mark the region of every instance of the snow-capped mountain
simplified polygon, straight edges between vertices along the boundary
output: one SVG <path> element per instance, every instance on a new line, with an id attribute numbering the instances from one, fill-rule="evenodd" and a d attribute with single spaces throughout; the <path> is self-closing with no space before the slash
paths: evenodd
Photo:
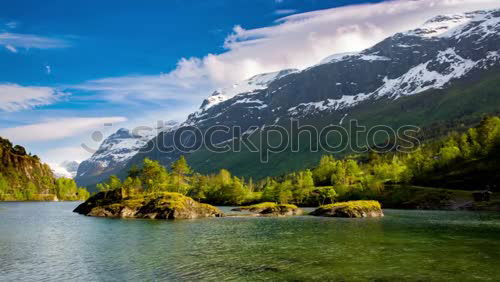
<path id="1" fill-rule="evenodd" d="M 234 84 L 232 87 L 217 90 L 202 103 L 202 105 L 197 113 L 201 114 L 209 108 L 222 102 L 241 94 L 250 94 L 255 93 L 259 90 L 267 88 L 270 83 L 285 76 L 300 70 L 296 69 L 287 69 L 276 72 L 267 73 L 256 75 L 242 82 Z"/>
<path id="2" fill-rule="evenodd" d="M 423 119 L 410 116 L 412 112 L 406 109 L 427 103 L 428 97 L 420 96 L 431 91 L 443 91 L 455 85 L 470 85 L 464 81 L 477 82 L 488 75 L 499 73 L 500 66 L 500 9 L 434 17 L 415 30 L 398 33 L 361 52 L 331 55 L 316 65 L 300 71 L 290 70 L 269 74 L 258 75 L 229 89 L 224 89 L 214 92 L 201 106 L 199 110 L 189 116 L 182 126 L 195 126 L 203 131 L 214 125 L 240 126 L 242 132 L 253 132 L 252 126 L 262 129 L 275 124 L 285 123 L 291 119 L 298 119 L 315 126 L 342 122 L 345 117 L 355 115 L 360 119 L 365 118 L 370 122 L 401 124 L 399 118 L 414 121 Z M 189 157 L 193 160 L 192 165 L 201 171 L 213 171 L 223 167 L 239 173 L 238 168 L 248 168 L 251 162 L 255 163 L 252 174 L 242 169 L 241 174 L 264 176 L 284 172 L 296 158 L 281 154 L 279 162 L 269 166 L 258 163 L 258 155 L 245 154 L 228 157 L 223 154 L 205 152 L 193 152 Z M 467 114 L 487 112 L 480 107 L 470 103 L 449 109 L 447 104 L 442 104 L 439 109 L 430 104 L 424 109 L 418 108 L 429 122 L 433 122 L 433 115 L 446 110 L 446 118 L 458 118 Z M 182 152 L 163 152 L 154 149 L 152 152 L 140 152 L 130 160 L 127 166 L 140 163 L 146 157 L 157 159 L 166 166 Z M 217 143 L 232 140 L 231 134 L 217 134 L 211 141 Z M 318 154 L 308 153 L 295 165 L 297 169 L 307 164 L 304 160 L 317 158 Z M 390 104 L 397 105 L 395 109 L 383 116 L 378 111 Z M 490 105 L 497 102 L 495 95 L 489 94 L 490 103 L 487 107 L 496 109 Z M 411 105 L 399 105 L 400 101 L 407 101 L 412 96 Z M 458 98 L 450 98 L 448 104 L 459 103 Z M 172 138 L 173 134 L 167 132 L 162 136 L 166 139 Z M 433 109 L 432 115 L 427 109 Z"/>
<path id="3" fill-rule="evenodd" d="M 89 159 L 84 161 L 79 165 L 75 179 L 79 185 L 87 185 L 89 180 L 93 181 L 95 177 L 107 177 L 124 166 L 143 146 L 160 132 L 172 130 L 179 124 L 174 121 L 167 121 L 162 127 L 155 130 L 142 130 L 132 131 L 122 128 L 109 136 L 101 143 L 99 148 Z"/>
<path id="4" fill-rule="evenodd" d="M 283 75 L 277 76 L 256 88 L 236 94 L 226 95 L 220 92 L 216 92 L 204 102 L 199 111 L 190 116 L 186 124 L 199 126 L 206 123 L 229 124 L 241 122 L 240 116 L 252 121 L 248 124 L 272 124 L 275 120 L 292 117 L 297 118 L 325 111 L 336 111 L 354 106 L 369 99 L 389 98 L 394 99 L 423 92 L 427 90 L 444 88 L 454 81 L 474 72 L 495 67 L 500 61 L 499 39 L 500 25 L 500 10 L 471 12 L 462 14 L 436 17 L 426 22 L 418 29 L 396 34 L 371 48 L 358 53 L 334 54 L 313 67 L 300 71 L 285 71 Z"/>
<path id="5" fill-rule="evenodd" d="M 59 164 L 49 164 L 56 178 L 60 178 L 62 177 L 69 178 L 73 178 L 75 177 L 80 163 L 76 161 L 65 161 Z"/>

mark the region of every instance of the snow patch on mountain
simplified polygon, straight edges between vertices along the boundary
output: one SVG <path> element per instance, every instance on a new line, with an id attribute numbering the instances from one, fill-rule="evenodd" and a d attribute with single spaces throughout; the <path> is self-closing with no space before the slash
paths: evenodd
<path id="1" fill-rule="evenodd" d="M 98 163 L 102 168 L 108 167 L 112 163 L 119 163 L 127 161 L 132 157 L 154 136 L 148 132 L 143 135 L 134 134 L 127 129 L 123 128 L 111 135 L 103 141 L 98 150 L 89 160 L 89 161 Z"/>
<path id="2" fill-rule="evenodd" d="M 334 63 L 344 61 L 356 60 L 373 61 L 387 61 L 391 60 L 390 58 L 373 54 L 365 54 L 360 52 L 358 53 L 354 53 L 350 52 L 352 53 L 345 53 L 335 54 L 324 59 L 318 64 L 314 66 L 316 66 L 324 64 Z"/>
<path id="3" fill-rule="evenodd" d="M 122 128 L 105 139 L 101 144 L 98 150 L 87 160 L 81 163 L 78 173 L 78 176 L 85 176 L 89 170 L 104 170 L 110 167 L 115 167 L 126 163 L 130 159 L 153 138 L 161 132 L 167 132 L 173 130 L 180 125 L 174 121 L 168 121 L 155 130 L 147 130 L 140 128 L 132 131 Z"/>
<path id="4" fill-rule="evenodd" d="M 221 89 L 214 92 L 211 96 L 206 99 L 201 108 L 201 112 L 205 111 L 210 108 L 222 102 L 232 98 L 238 95 L 243 94 L 253 93 L 259 90 L 267 88 L 271 82 L 298 71 L 300 71 L 296 69 L 287 69 L 281 71 L 256 75 L 247 80 L 235 84 L 231 87 Z"/>
<path id="5" fill-rule="evenodd" d="M 448 37 L 457 39 L 462 38 L 470 37 L 477 34 L 481 34 L 481 38 L 477 41 L 481 41 L 488 37 L 493 35 L 497 35 L 500 31 L 499 22 L 500 24 L 500 17 L 491 12 L 479 11 L 481 12 L 466 13 L 464 17 L 467 17 L 468 22 L 455 27 L 456 28 L 451 29 L 442 35 L 442 37 Z"/>
<path id="6" fill-rule="evenodd" d="M 74 178 L 76 175 L 79 164 L 79 162 L 75 161 L 65 161 L 59 164 L 55 163 L 49 163 L 49 167 L 50 166 L 52 171 L 56 178 L 63 178 L 61 177 L 68 178 Z"/>
<path id="7" fill-rule="evenodd" d="M 428 38 L 442 36 L 448 36 L 447 33 L 457 27 L 460 27 L 469 22 L 480 12 L 475 13 L 468 13 L 449 15 L 443 15 L 437 16 L 425 22 L 422 26 L 418 28 L 404 33 L 406 35 L 410 35 L 426 37 Z"/>
<path id="8" fill-rule="evenodd" d="M 327 99 L 323 101 L 306 103 L 302 103 L 296 106 L 289 108 L 288 111 L 289 116 L 294 117 L 301 117 L 315 112 L 322 111 L 332 111 L 341 109 L 351 107 L 369 98 L 372 95 L 363 93 L 358 94 L 353 96 L 351 95 L 347 96 L 346 94 L 339 99 Z"/>
<path id="9" fill-rule="evenodd" d="M 241 104 L 253 104 L 253 106 L 247 106 L 247 108 L 253 108 L 262 109 L 268 107 L 263 101 L 256 99 L 245 98 L 243 99 L 237 100 L 237 101 L 232 104 L 232 105 Z"/>
<path id="10" fill-rule="evenodd" d="M 465 59 L 458 55 L 453 48 L 449 48 L 444 51 L 440 51 L 434 60 L 430 60 L 422 64 L 417 65 L 401 76 L 394 79 L 389 79 L 385 76 L 383 86 L 374 92 L 377 96 L 387 96 L 393 98 L 398 98 L 402 96 L 416 94 L 431 89 L 440 89 L 453 79 L 459 78 L 463 76 L 473 69 L 477 63 L 469 59 Z M 440 63 L 433 68 L 432 64 L 437 62 Z M 441 67 L 441 70 L 437 70 Z"/>
<path id="11" fill-rule="evenodd" d="M 323 59 L 323 61 L 322 59 L 318 65 L 331 63 L 338 62 L 342 61 L 351 56 L 358 54 L 359 53 L 353 52 L 345 52 L 347 53 L 342 53 L 334 54 Z"/>

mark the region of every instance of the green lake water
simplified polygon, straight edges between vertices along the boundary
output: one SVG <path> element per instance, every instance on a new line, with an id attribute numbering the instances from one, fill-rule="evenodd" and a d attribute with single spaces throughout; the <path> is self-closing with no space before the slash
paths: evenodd
<path id="1" fill-rule="evenodd" d="M 385 210 L 386 217 L 379 219 L 346 219 L 310 217 L 271 218 L 235 217 L 175 221 L 127 220 L 85 217 L 71 212 L 78 203 L 0 203 L 0 281 L 121 281 L 125 280 L 144 281 L 242 280 L 247 281 L 265 280 L 378 281 L 500 281 L 500 213 Z"/>

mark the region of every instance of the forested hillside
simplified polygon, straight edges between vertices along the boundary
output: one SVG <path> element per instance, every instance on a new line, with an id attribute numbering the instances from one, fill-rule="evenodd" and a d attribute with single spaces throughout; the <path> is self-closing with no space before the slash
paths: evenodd
<path id="1" fill-rule="evenodd" d="M 338 54 L 327 58 L 318 64 L 305 69 L 263 74 L 246 80 L 230 90 L 216 91 L 180 126 L 180 130 L 193 126 L 205 133 L 216 126 L 235 128 L 250 139 L 256 147 L 266 147 L 260 141 L 262 134 L 276 126 L 281 126 L 289 130 L 291 120 L 298 120 L 302 126 L 313 126 L 319 131 L 332 124 L 347 128 L 349 120 L 356 120 L 368 129 L 380 124 L 395 129 L 407 124 L 424 128 L 434 123 L 444 123 L 455 120 L 479 118 L 485 114 L 497 114 L 500 107 L 499 82 L 500 59 L 499 50 L 500 10 L 488 10 L 457 15 L 434 17 L 417 29 L 395 34 L 369 48 L 354 54 Z M 260 179 L 270 176 L 276 176 L 311 167 L 319 161 L 325 150 L 312 153 L 306 142 L 300 142 L 299 153 L 286 150 L 270 154 L 268 163 L 261 163 L 260 152 L 249 150 L 240 142 L 233 142 L 233 132 L 214 134 L 211 144 L 227 144 L 243 148 L 239 150 L 232 149 L 225 153 L 215 152 L 206 146 L 192 145 L 193 150 L 168 150 L 175 141 L 176 130 L 161 133 L 138 152 L 117 175 L 121 178 L 126 177 L 126 171 L 134 165 L 140 165 L 145 157 L 158 161 L 163 165 L 168 166 L 183 154 L 197 171 L 208 174 L 226 168 L 240 177 Z M 194 135 L 187 133 L 181 139 L 182 143 L 191 145 Z M 339 136 L 331 135 L 327 143 L 338 144 Z M 93 177 L 87 181 L 80 181 L 81 185 L 93 185 Z M 453 23 L 459 18 L 464 23 L 458 26 Z M 304 137 L 295 135 L 290 138 L 294 140 Z M 344 156 L 353 153 L 345 150 Z M 200 143 L 202 138 L 195 138 Z"/>
<path id="2" fill-rule="evenodd" d="M 233 205 L 265 201 L 303 205 L 318 205 L 342 200 L 363 199 L 379 199 L 396 206 L 411 207 L 422 205 L 438 205 L 450 199 L 448 193 L 440 189 L 430 189 L 424 193 L 413 188 L 406 189 L 404 185 L 430 184 L 434 187 L 473 190 L 488 189 L 496 191 L 500 176 L 500 117 L 488 117 L 483 119 L 477 127 L 471 128 L 461 133 L 454 132 L 443 138 L 427 142 L 409 152 L 391 152 L 382 154 L 372 153 L 339 159 L 326 154 L 314 168 L 299 171 L 279 177 L 270 177 L 255 183 L 250 179 L 245 179 L 234 176 L 227 170 L 223 169 L 217 174 L 205 175 L 193 172 L 183 157 L 173 163 L 170 170 L 162 166 L 156 161 L 145 159 L 142 168 L 135 167 L 129 171 L 127 179 L 122 183 L 116 176 L 112 176 L 107 183 L 98 184 L 98 188 L 102 191 L 124 189 L 125 194 L 168 192 L 177 192 L 207 203 Z M 392 187 L 397 184 L 403 186 L 402 190 L 393 193 Z"/>
<path id="3" fill-rule="evenodd" d="M 29 200 L 42 201 L 65 200 L 85 200 L 90 195 L 85 188 L 78 188 L 73 180 L 64 178 L 55 179 L 53 174 L 49 166 L 41 162 L 38 156 L 27 153 L 24 147 L 18 145 L 14 145 L 8 140 L 0 137 L 0 201 L 16 201 Z"/>

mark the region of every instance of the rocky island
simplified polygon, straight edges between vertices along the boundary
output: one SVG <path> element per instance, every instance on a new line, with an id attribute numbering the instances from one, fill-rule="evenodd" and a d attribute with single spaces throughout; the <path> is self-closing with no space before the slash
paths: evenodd
<path id="1" fill-rule="evenodd" d="M 266 202 L 262 203 L 248 206 L 244 206 L 232 209 L 232 211 L 247 211 L 263 216 L 288 216 L 301 215 L 303 214 L 303 210 L 294 205 L 290 204 L 279 204 L 271 202 Z"/>
<path id="2" fill-rule="evenodd" d="M 338 217 L 354 218 L 373 217 L 383 217 L 384 215 L 379 202 L 375 201 L 360 200 L 360 201 L 339 202 L 337 203 L 321 206 L 309 214 L 315 216 Z"/>
<path id="3" fill-rule="evenodd" d="M 191 219 L 209 217 L 220 217 L 224 216 L 223 212 L 217 208 L 208 204 L 199 203 L 191 198 L 178 193 L 170 192 L 163 192 L 143 194 L 139 194 L 130 196 L 126 195 L 122 189 L 112 190 L 113 191 L 100 192 L 90 198 L 75 209 L 74 212 L 88 216 L 126 218 L 168 219 Z"/>

